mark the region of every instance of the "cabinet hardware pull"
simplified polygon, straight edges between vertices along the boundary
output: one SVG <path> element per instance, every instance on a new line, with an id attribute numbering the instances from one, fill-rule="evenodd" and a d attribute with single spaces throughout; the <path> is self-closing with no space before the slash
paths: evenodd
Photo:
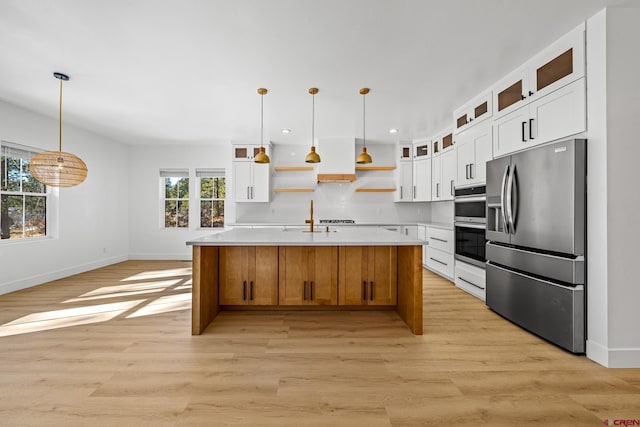
<path id="1" fill-rule="evenodd" d="M 443 265 L 447 266 L 448 264 L 439 260 L 436 259 L 432 257 L 430 257 L 430 259 Z"/>
<path id="2" fill-rule="evenodd" d="M 306 293 L 307 287 L 307 283 L 305 280 L 303 283 L 303 300 L 306 300 L 307 298 L 307 291 Z"/>
<path id="3" fill-rule="evenodd" d="M 454 180 L 451 180 L 450 185 L 450 195 L 453 196 L 454 196 Z"/>
<path id="4" fill-rule="evenodd" d="M 470 174 L 470 178 L 473 179 L 474 179 L 474 177 L 473 168 L 475 164 L 473 163 L 472 162 L 469 166 Z"/>
<path id="5" fill-rule="evenodd" d="M 367 297 L 366 282 L 367 281 L 363 281 L 362 295 L 362 299 L 366 301 Z"/>
<path id="6" fill-rule="evenodd" d="M 523 122 L 522 123 L 521 129 L 522 131 L 522 142 L 526 142 L 525 135 L 525 131 L 526 121 L 525 121 Z"/>
<path id="7" fill-rule="evenodd" d="M 416 187 L 414 184 L 413 189 L 413 197 L 415 200 L 416 196 Z"/>
<path id="8" fill-rule="evenodd" d="M 370 293 L 369 297 L 370 301 L 373 301 L 374 299 L 374 283 L 372 280 L 370 283 Z"/>
<path id="9" fill-rule="evenodd" d="M 525 98 L 527 97 L 523 94 L 521 94 L 521 100 L 527 99 Z"/>
<path id="10" fill-rule="evenodd" d="M 402 201 L 403 197 L 403 186 L 400 186 L 400 198 Z"/>
<path id="11" fill-rule="evenodd" d="M 246 283 L 247 285 L 246 281 L 243 281 L 243 300 L 246 300 Z"/>
<path id="12" fill-rule="evenodd" d="M 252 300 L 254 299 L 253 294 L 253 281 L 250 281 L 250 294 L 249 292 L 250 298 L 248 299 Z"/>
<path id="13" fill-rule="evenodd" d="M 532 118 L 530 119 L 529 120 L 529 137 L 532 141 L 534 139 L 532 129 L 532 124 L 534 119 Z"/>
<path id="14" fill-rule="evenodd" d="M 437 183 L 436 184 L 436 197 L 440 197 L 439 194 L 439 185 L 441 184 Z"/>
<path id="15" fill-rule="evenodd" d="M 251 199 L 250 198 L 249 191 L 249 187 L 247 187 L 247 200 Z"/>
<path id="16" fill-rule="evenodd" d="M 313 281 L 310 281 L 309 287 L 310 291 L 309 290 L 310 296 L 310 300 L 313 300 Z"/>
<path id="17" fill-rule="evenodd" d="M 529 93 L 529 96 L 531 96 L 535 93 L 532 91 L 527 92 Z"/>
<path id="18" fill-rule="evenodd" d="M 463 278 L 459 276 L 458 275 L 458 279 L 459 279 L 464 282 L 478 288 L 482 290 L 486 289 L 482 287 Z"/>
<path id="19" fill-rule="evenodd" d="M 468 179 L 469 179 L 468 164 L 466 164 L 465 167 L 465 174 L 466 174 L 465 178 Z"/>
<path id="20" fill-rule="evenodd" d="M 430 236 L 430 240 L 431 239 L 445 243 L 449 242 L 447 240 L 434 237 Z"/>

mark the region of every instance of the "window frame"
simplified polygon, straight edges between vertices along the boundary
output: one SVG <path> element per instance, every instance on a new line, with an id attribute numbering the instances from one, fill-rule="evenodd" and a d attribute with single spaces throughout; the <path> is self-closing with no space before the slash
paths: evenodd
<path id="1" fill-rule="evenodd" d="M 191 195 L 191 181 L 188 169 L 160 169 L 159 173 L 160 209 L 160 228 L 164 230 L 189 230 L 191 223 L 190 219 L 191 209 L 191 205 L 190 201 Z M 166 178 L 187 178 L 187 192 L 186 197 L 166 198 Z M 176 226 L 167 226 L 166 219 L 166 201 L 176 201 Z M 187 202 L 187 211 L 185 217 L 187 222 L 186 226 L 182 227 L 179 226 L 179 202 Z"/>
<path id="2" fill-rule="evenodd" d="M 43 150 L 37 148 L 14 143 L 0 139 L 0 159 L 4 153 L 8 154 L 12 151 L 17 154 L 11 157 L 21 159 L 20 166 L 20 191 L 4 189 L 0 186 L 0 196 L 15 196 L 22 197 L 22 232 L 23 236 L 18 238 L 8 238 L 4 239 L 0 238 L 0 245 L 35 242 L 53 238 L 56 227 L 54 221 L 58 218 L 54 214 L 54 208 L 58 208 L 54 200 L 57 193 L 55 189 L 44 184 L 42 184 L 44 192 L 34 192 L 24 191 L 23 184 L 25 161 L 29 162 L 33 156 L 34 156 Z M 25 208 L 28 196 L 35 197 L 44 197 L 44 235 L 28 236 L 24 236 L 26 225 L 28 212 Z M 0 206 L 2 201 L 0 197 Z"/>
<path id="3" fill-rule="evenodd" d="M 223 168 L 213 168 L 211 169 L 196 169 L 195 174 L 196 178 L 196 190 L 197 212 L 198 225 L 196 229 L 203 230 L 217 230 L 224 229 L 226 217 L 225 215 L 227 194 L 227 185 L 228 181 L 226 178 L 226 170 Z M 222 202 L 222 213 L 223 221 L 221 226 L 214 226 L 208 227 L 202 226 L 202 201 Z M 223 198 L 217 198 L 213 197 L 209 198 L 203 198 L 201 190 L 202 188 L 202 178 L 223 178 L 225 185 L 225 193 Z"/>

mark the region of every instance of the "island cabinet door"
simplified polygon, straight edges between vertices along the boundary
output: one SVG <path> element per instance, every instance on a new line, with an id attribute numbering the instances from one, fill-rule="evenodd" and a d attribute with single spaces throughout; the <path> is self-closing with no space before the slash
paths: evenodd
<path id="1" fill-rule="evenodd" d="M 337 305 L 337 247 L 304 247 L 283 246 L 279 247 L 279 305 Z"/>
<path id="2" fill-rule="evenodd" d="M 338 279 L 338 247 L 319 246 L 309 248 L 309 292 L 307 304 L 316 305 L 337 305 L 338 299 L 337 295 Z"/>
<path id="3" fill-rule="evenodd" d="M 339 290 L 338 305 L 365 305 L 367 302 L 367 295 L 369 286 L 368 282 L 367 253 L 367 248 L 360 246 L 343 246 L 339 248 L 339 281 L 338 286 Z"/>
<path id="4" fill-rule="evenodd" d="M 221 247 L 220 252 L 219 293 L 220 305 L 244 305 L 248 304 L 259 305 L 276 305 L 278 289 L 278 247 Z"/>
<path id="5" fill-rule="evenodd" d="M 219 253 L 219 299 L 221 305 L 243 305 L 249 303 L 250 280 L 249 277 L 249 261 L 251 257 L 255 265 L 255 247 L 221 247 Z"/>
<path id="6" fill-rule="evenodd" d="M 368 254 L 367 260 L 368 270 L 368 286 L 367 305 L 397 305 L 397 246 L 373 246 L 368 248 Z"/>

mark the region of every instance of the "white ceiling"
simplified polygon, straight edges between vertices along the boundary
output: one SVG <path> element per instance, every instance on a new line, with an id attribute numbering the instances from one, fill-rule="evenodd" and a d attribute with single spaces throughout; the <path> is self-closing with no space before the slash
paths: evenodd
<path id="1" fill-rule="evenodd" d="M 532 55 L 605 6 L 637 6 L 637 0 L 171 0 L 1 0 L 0 7 L 0 99 L 57 118 L 58 82 L 51 75 L 56 70 L 72 77 L 64 86 L 64 121 L 130 144 L 207 143 L 232 140 L 259 141 L 260 103 L 257 87 L 270 89 L 264 100 L 265 140 L 309 144 L 311 129 L 311 98 L 307 88 L 314 86 L 321 89 L 316 97 L 316 136 L 362 136 L 362 97 L 358 92 L 363 85 L 372 88 L 367 98 L 367 139 L 380 140 L 410 139 L 429 136 L 452 123 L 452 110 L 491 84 Z M 388 135 L 388 128 L 400 128 L 399 136 Z M 283 127 L 293 129 L 288 136 L 279 132 Z"/>

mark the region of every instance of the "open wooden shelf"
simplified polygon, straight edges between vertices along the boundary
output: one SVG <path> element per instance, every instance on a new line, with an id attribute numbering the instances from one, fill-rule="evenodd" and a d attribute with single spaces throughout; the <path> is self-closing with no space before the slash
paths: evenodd
<path id="1" fill-rule="evenodd" d="M 274 192 L 279 193 L 283 193 L 302 192 L 313 192 L 316 190 L 313 188 L 276 188 L 275 187 Z"/>
<path id="2" fill-rule="evenodd" d="M 358 188 L 354 191 L 357 192 L 394 192 L 397 190 L 394 188 Z"/>
<path id="3" fill-rule="evenodd" d="M 358 171 L 391 171 L 396 169 L 396 166 L 356 166 L 355 170 Z"/>
<path id="4" fill-rule="evenodd" d="M 315 167 L 311 166 L 275 166 L 274 169 L 276 171 L 313 171 Z"/>

